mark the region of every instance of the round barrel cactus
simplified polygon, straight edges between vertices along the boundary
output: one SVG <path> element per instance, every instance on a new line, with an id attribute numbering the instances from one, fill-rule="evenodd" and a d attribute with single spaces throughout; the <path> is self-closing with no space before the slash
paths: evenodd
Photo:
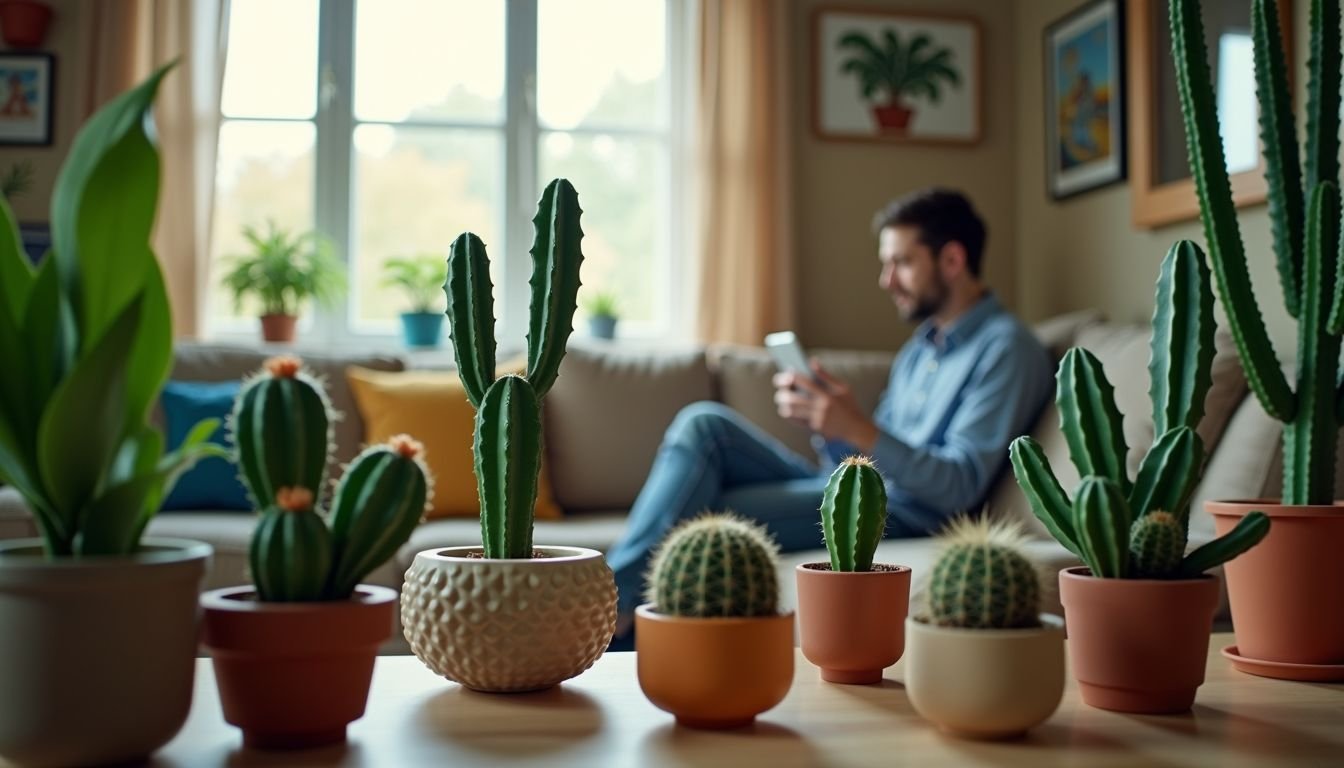
<path id="1" fill-rule="evenodd" d="M 745 617 L 778 615 L 777 546 L 763 527 L 729 513 L 705 515 L 682 524 L 669 533 L 653 559 L 646 598 L 656 610 L 665 614 L 693 617 Z"/>
<path id="2" fill-rule="evenodd" d="M 1023 536 L 1019 527 L 989 521 L 960 518 L 944 534 L 942 551 L 932 571 L 929 589 L 929 610 L 932 623 L 941 626 L 975 629 L 1009 629 L 1039 626 L 1040 586 L 1037 569 L 1020 551 Z"/>
<path id="3" fill-rule="evenodd" d="M 1141 517 L 1132 524 L 1129 539 L 1129 548 L 1131 563 L 1137 578 L 1166 578 L 1179 570 L 1185 553 L 1186 534 L 1181 523 L 1171 513 L 1159 510 Z"/>

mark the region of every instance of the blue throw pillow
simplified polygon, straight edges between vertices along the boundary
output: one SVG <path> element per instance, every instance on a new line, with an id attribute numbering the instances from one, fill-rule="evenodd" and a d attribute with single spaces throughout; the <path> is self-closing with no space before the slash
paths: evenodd
<path id="1" fill-rule="evenodd" d="M 204 418 L 218 418 L 222 422 L 210 438 L 210 442 L 231 447 L 223 420 L 230 414 L 241 387 L 241 381 L 210 382 L 168 381 L 160 397 L 165 417 L 167 450 L 174 450 L 183 442 L 192 427 Z M 172 491 L 163 502 L 162 510 L 252 510 L 252 505 L 239 478 L 236 464 L 225 459 L 210 456 L 181 476 Z"/>

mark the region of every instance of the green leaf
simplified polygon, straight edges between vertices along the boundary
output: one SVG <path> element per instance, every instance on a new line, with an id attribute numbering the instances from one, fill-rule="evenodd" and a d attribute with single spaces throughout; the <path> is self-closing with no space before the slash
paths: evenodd
<path id="1" fill-rule="evenodd" d="M 38 420 L 69 363 L 70 350 L 67 345 L 66 324 L 62 322 L 63 300 L 59 293 L 58 275 L 54 259 L 48 258 L 40 265 L 23 321 L 22 332 L 27 344 L 27 426 L 21 430 L 27 445 L 35 449 Z"/>
<path id="2" fill-rule="evenodd" d="M 168 378 L 172 360 L 172 324 L 169 302 L 161 271 L 151 252 L 144 277 L 139 328 L 131 353 L 126 392 L 126 416 L 128 424 L 143 423 L 151 405 Z"/>
<path id="3" fill-rule="evenodd" d="M 123 555 L 132 553 L 138 546 L 138 524 L 152 488 L 161 481 L 158 473 L 152 471 L 134 477 L 129 480 L 112 486 L 90 503 L 81 525 L 75 537 L 74 549 L 76 556 L 111 555 Z"/>
<path id="4" fill-rule="evenodd" d="M 21 320 L 29 291 L 35 278 L 34 271 L 28 258 L 21 245 L 15 218 L 7 202 L 0 197 L 0 299 L 3 303 L 0 312 L 5 312 L 15 325 Z"/>

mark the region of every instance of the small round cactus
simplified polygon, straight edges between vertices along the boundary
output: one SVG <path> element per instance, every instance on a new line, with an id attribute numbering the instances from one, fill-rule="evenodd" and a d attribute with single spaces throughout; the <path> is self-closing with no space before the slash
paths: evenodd
<path id="1" fill-rule="evenodd" d="M 871 459 L 864 456 L 852 456 L 845 459 L 832 474 L 825 490 L 820 511 L 824 537 L 830 556 L 831 571 L 864 572 L 871 570 L 875 551 L 884 534 L 887 515 L 887 496 L 882 478 Z"/>
<path id="2" fill-rule="evenodd" d="M 1142 516 L 1132 524 L 1129 539 L 1129 548 L 1134 576 L 1141 578 L 1167 578 L 1179 571 L 1185 552 L 1186 534 L 1180 522 L 1169 512 L 1158 510 Z"/>
<path id="3" fill-rule="evenodd" d="M 1019 551 L 1024 538 L 1020 527 L 981 519 L 958 518 L 942 537 L 942 551 L 932 571 L 928 594 L 931 622 L 940 626 L 974 629 L 1009 629 L 1039 626 L 1040 586 L 1037 568 Z"/>
<path id="4" fill-rule="evenodd" d="M 730 513 L 704 515 L 680 525 L 668 534 L 652 561 L 646 598 L 659 613 L 692 617 L 740 617 L 773 616 L 778 614 L 777 546 L 763 527 Z"/>
<path id="5" fill-rule="evenodd" d="M 332 560 L 332 541 L 324 520 L 313 508 L 313 492 L 301 487 L 284 487 L 279 490 L 275 502 L 264 511 L 251 541 L 249 556 L 253 579 L 261 601 L 315 601 L 323 599 Z"/>

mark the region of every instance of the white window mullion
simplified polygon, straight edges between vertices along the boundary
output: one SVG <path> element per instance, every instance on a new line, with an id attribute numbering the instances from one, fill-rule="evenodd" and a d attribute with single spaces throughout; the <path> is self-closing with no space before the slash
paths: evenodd
<path id="1" fill-rule="evenodd" d="M 537 30 L 537 0 L 509 0 L 507 7 L 506 80 L 506 151 L 505 216 L 506 236 L 505 249 L 496 256 L 503 255 L 503 291 L 496 291 L 496 300 L 503 303 L 501 336 L 508 348 L 520 343 L 528 322 L 528 301 L 527 288 L 531 265 L 526 253 L 532 238 L 532 219 L 540 191 L 537 175 L 538 130 L 536 104 Z"/>
<path id="2" fill-rule="evenodd" d="M 328 240 L 338 258 L 346 264 L 351 290 L 355 290 L 350 249 L 351 165 L 354 22 L 354 3 L 344 0 L 324 0 L 321 6 L 318 57 L 319 68 L 314 211 L 316 231 Z M 351 301 L 348 297 L 333 308 L 317 308 L 313 334 L 324 347 L 330 347 L 348 336 Z"/>
<path id="3" fill-rule="evenodd" d="M 700 0 L 684 0 L 684 2 L 669 2 L 667 23 L 669 90 L 668 121 L 669 135 L 667 156 L 669 188 L 666 192 L 669 212 L 668 253 L 663 265 L 668 287 L 665 333 L 668 337 L 680 341 L 689 341 L 693 335 L 695 310 L 692 297 L 698 280 L 698 261 L 693 254 L 699 243 L 694 240 L 697 231 L 696 187 L 699 164 L 695 155 L 696 106 L 699 72 L 695 54 L 699 50 Z"/>

